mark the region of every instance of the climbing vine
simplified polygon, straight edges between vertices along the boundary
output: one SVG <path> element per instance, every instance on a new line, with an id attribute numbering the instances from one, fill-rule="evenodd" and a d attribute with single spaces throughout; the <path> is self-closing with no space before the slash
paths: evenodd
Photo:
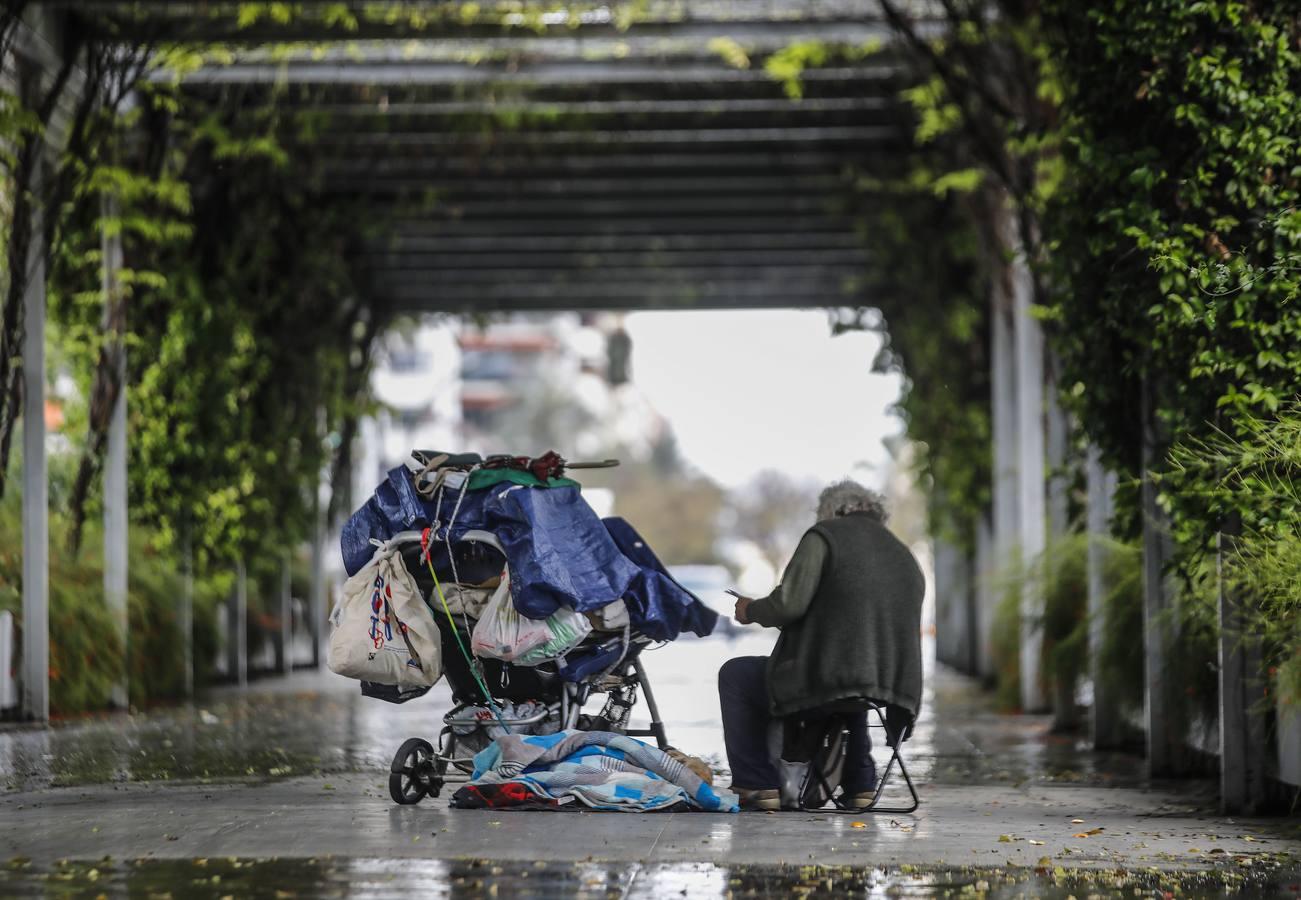
<path id="1" fill-rule="evenodd" d="M 1130 471 L 1137 469 L 1140 433 L 1133 402 L 1144 380 L 1152 387 L 1161 433 L 1192 438 L 1218 432 L 1245 438 L 1258 418 L 1271 419 L 1301 388 L 1301 173 L 1296 150 L 1301 141 L 1301 24 L 1293 4 L 1151 0 L 1137 4 L 1045 3 L 1046 35 L 1057 56 L 1063 92 L 1066 176 L 1045 212 L 1045 229 L 1054 239 L 1053 343 L 1063 362 L 1067 383 L 1086 386 L 1066 396 L 1089 435 L 1116 465 Z M 1209 507 L 1198 485 L 1167 493 L 1181 545 L 1207 548 L 1226 509 Z M 1249 519 L 1263 512 L 1247 505 L 1235 510 Z"/>

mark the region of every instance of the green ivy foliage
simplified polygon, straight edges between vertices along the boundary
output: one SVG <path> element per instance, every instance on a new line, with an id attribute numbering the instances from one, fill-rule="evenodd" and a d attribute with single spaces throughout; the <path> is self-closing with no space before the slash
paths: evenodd
<path id="1" fill-rule="evenodd" d="M 836 315 L 835 329 L 868 328 L 879 332 L 883 343 L 873 368 L 903 373 L 906 382 L 897 408 L 917 449 L 916 466 L 928 491 L 932 533 L 974 553 L 977 527 L 991 500 L 991 459 L 989 310 L 980 236 L 973 226 L 970 208 L 979 198 L 936 176 L 923 157 L 896 164 L 892 175 L 887 160 L 876 165 L 873 176 L 856 176 L 854 210 L 863 240 L 870 249 L 870 264 L 862 279 L 876 303 L 874 309 Z"/>
<path id="2" fill-rule="evenodd" d="M 152 527 L 162 547 L 173 546 L 189 529 L 199 563 L 272 553 L 307 536 L 313 526 L 313 495 L 334 454 L 329 435 L 345 430 L 367 404 L 365 374 L 370 340 L 388 318 L 383 298 L 376 299 L 356 253 L 360 241 L 381 234 L 383 221 L 361 200 L 322 193 L 310 138 L 320 123 L 312 114 L 287 113 L 274 95 L 252 105 L 229 97 L 212 104 L 165 86 L 145 90 L 140 111 L 119 123 L 115 142 L 85 164 L 89 171 L 77 200 L 68 207 L 50 279 L 52 324 L 62 365 L 75 376 L 92 409 L 73 409 L 70 423 L 88 432 L 87 453 L 96 454 L 95 387 L 107 341 L 101 243 L 104 234 L 120 236 L 126 264 L 117 277 L 126 309 L 131 510 L 134 518 Z"/>
<path id="3" fill-rule="evenodd" d="M 1153 0 L 1081 4 L 1052 0 L 1044 4 L 1045 34 L 1061 82 L 1064 177 L 1044 211 L 1054 286 L 1050 338 L 1063 366 L 1067 403 L 1111 464 L 1122 471 L 1138 472 L 1141 422 L 1137 401 L 1145 381 L 1154 389 L 1154 407 L 1166 436 L 1248 435 L 1257 419 L 1270 419 L 1301 387 L 1301 57 L 1301 25 L 1293 3 L 1226 0 Z M 1181 545 L 1205 548 L 1228 508 L 1191 483 L 1166 493 Z M 1269 511 L 1240 505 L 1234 510 L 1249 520 Z"/>

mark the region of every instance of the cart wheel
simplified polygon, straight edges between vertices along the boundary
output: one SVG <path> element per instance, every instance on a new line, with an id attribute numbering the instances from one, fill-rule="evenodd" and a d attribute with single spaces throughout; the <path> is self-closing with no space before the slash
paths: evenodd
<path id="1" fill-rule="evenodd" d="M 389 787 L 391 797 L 397 804 L 404 805 L 416 804 L 428 794 L 430 776 L 434 774 L 434 750 L 428 741 L 420 738 L 410 738 L 403 742 L 392 760 Z"/>

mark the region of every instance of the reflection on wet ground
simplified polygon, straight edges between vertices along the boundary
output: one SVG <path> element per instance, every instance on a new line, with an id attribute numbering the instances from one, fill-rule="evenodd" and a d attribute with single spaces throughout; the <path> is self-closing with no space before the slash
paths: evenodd
<path id="1" fill-rule="evenodd" d="M 223 859 L 67 862 L 41 869 L 17 859 L 0 871 L 0 893 L 7 897 L 123 895 L 153 898 L 407 897 L 412 896 L 460 898 L 503 896 L 527 898 L 793 897 L 843 897 L 848 896 L 1005 898 L 1031 896 L 1054 898 L 1211 897 L 1263 898 L 1296 895 L 1301 886 L 1266 875 L 1243 876 L 1213 872 L 1185 872 L 1071 871 L 1049 867 L 926 867 L 726 866 L 707 863 L 633 864 L 462 860 L 318 859 Z"/>
<path id="2" fill-rule="evenodd" d="M 324 671 L 255 683 L 246 693 L 218 690 L 196 705 L 56 725 L 49 729 L 0 729 L 0 785 L 10 791 L 52 786 L 130 781 L 261 778 L 384 770 L 399 742 L 409 735 L 435 736 L 451 700 L 444 684 L 419 700 L 399 706 L 361 697 L 353 683 Z M 970 680 L 931 664 L 922 717 L 907 748 L 911 771 L 920 782 L 958 784 L 1072 783 L 1105 785 L 1142 783 L 1142 759 L 1129 754 L 1099 754 L 1088 750 L 1084 736 L 1052 736 L 1045 717 L 999 715 Z M 774 636 L 757 629 L 745 629 L 730 637 L 686 638 L 646 654 L 645 662 L 673 744 L 724 768 L 715 678 L 718 667 L 731 656 L 768 653 Z"/>

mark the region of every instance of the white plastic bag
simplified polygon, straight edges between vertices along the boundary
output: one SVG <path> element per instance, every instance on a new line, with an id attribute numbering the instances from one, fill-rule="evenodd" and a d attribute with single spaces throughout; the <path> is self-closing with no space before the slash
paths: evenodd
<path id="1" fill-rule="evenodd" d="M 485 608 L 473 632 L 471 646 L 475 656 L 495 658 L 527 667 L 563 656 L 591 632 L 591 625 L 584 616 L 564 607 L 542 621 L 525 617 L 515 609 L 509 588 L 510 580 L 507 573 Z"/>
<path id="2" fill-rule="evenodd" d="M 341 598 L 331 615 L 332 630 L 329 643 L 327 663 L 331 670 L 347 677 L 383 684 L 411 687 L 431 687 L 442 675 L 441 637 L 433 616 L 397 553 L 398 538 L 377 548 L 371 560 L 345 583 Z"/>

